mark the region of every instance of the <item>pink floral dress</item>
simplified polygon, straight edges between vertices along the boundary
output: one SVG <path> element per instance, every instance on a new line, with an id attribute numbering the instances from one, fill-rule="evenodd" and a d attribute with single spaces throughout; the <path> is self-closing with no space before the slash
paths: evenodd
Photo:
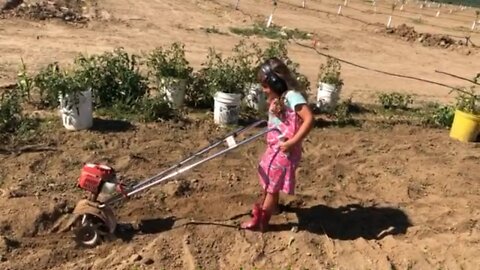
<path id="1" fill-rule="evenodd" d="M 295 106 L 301 104 L 306 104 L 306 101 L 302 95 L 295 91 L 289 91 L 285 96 L 285 112 L 283 116 L 279 118 L 272 113 L 273 104 L 270 103 L 268 127 L 273 128 L 275 127 L 281 131 L 281 134 L 275 130 L 266 134 L 267 148 L 265 152 L 262 156 L 259 164 L 258 171 L 260 183 L 266 192 L 271 193 L 277 193 L 281 191 L 290 195 L 294 195 L 295 185 L 295 178 L 296 170 L 300 161 L 302 152 L 301 142 L 291 148 L 290 153 L 285 153 L 279 149 L 282 138 L 286 140 L 293 137 L 302 123 L 301 119 L 295 111 Z"/>

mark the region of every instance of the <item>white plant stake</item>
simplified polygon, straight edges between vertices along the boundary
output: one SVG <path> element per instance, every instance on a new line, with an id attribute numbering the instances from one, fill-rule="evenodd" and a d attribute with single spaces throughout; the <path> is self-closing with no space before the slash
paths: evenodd
<path id="1" fill-rule="evenodd" d="M 400 8 L 400 11 L 403 11 L 404 9 L 404 5 L 402 4 Z"/>
<path id="2" fill-rule="evenodd" d="M 440 15 L 440 11 L 438 11 L 437 10 L 436 17 L 439 17 Z"/>
<path id="3" fill-rule="evenodd" d="M 392 20 L 392 16 L 389 16 L 389 18 L 387 24 L 387 28 L 390 28 Z"/>
<path id="4" fill-rule="evenodd" d="M 340 4 L 337 12 L 337 15 L 342 15 L 342 7 Z"/>
<path id="5" fill-rule="evenodd" d="M 238 10 L 240 0 L 237 0 L 235 6 L 235 10 Z"/>
<path id="6" fill-rule="evenodd" d="M 302 5 L 303 8 L 305 8 L 306 2 L 306 0 L 303 0 Z"/>
<path id="7" fill-rule="evenodd" d="M 476 27 L 476 21 L 474 21 L 472 25 L 471 30 L 474 31 Z"/>
<path id="8" fill-rule="evenodd" d="M 274 3 L 274 7 L 271 13 L 267 22 L 267 23 L 266 27 L 269 28 L 273 20 L 273 16 L 275 11 L 277 7 L 277 4 L 275 0 Z"/>
<path id="9" fill-rule="evenodd" d="M 344 0 L 344 6 L 348 6 L 348 0 Z"/>
<path id="10" fill-rule="evenodd" d="M 269 17 L 267 22 L 266 27 L 269 28 L 272 22 L 273 18 L 273 12 L 272 12 Z"/>

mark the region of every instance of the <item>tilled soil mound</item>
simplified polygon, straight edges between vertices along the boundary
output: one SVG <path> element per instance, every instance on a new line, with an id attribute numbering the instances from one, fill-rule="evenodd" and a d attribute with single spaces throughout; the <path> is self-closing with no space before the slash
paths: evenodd
<path id="1" fill-rule="evenodd" d="M 19 1 L 11 0 L 9 1 L 4 1 L 5 4 L 0 3 L 2 7 L 0 15 L 2 18 L 17 17 L 38 20 L 59 19 L 66 22 L 75 23 L 86 23 L 93 17 L 87 13 L 89 13 L 89 7 L 93 6 L 95 1 L 79 0 L 72 0 L 38 1 Z"/>
<path id="2" fill-rule="evenodd" d="M 451 46 L 464 47 L 469 45 L 466 40 L 457 40 L 447 35 L 426 33 L 420 33 L 415 31 L 414 27 L 407 26 L 406 24 L 402 24 L 395 28 L 388 28 L 385 30 L 387 34 L 399 36 L 403 40 L 410 42 L 418 42 L 425 46 L 430 47 L 450 48 Z"/>

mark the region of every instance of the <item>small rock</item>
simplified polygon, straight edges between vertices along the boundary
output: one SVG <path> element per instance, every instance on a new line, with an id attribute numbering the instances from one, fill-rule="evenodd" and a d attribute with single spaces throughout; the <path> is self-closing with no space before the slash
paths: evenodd
<path id="1" fill-rule="evenodd" d="M 154 262 L 155 261 L 150 258 L 149 258 L 145 260 L 144 263 L 146 265 L 150 265 L 154 263 Z"/>
<path id="2" fill-rule="evenodd" d="M 292 237 L 289 239 L 288 246 L 292 246 L 291 245 L 294 241 L 295 240 L 294 237 Z"/>
<path id="3" fill-rule="evenodd" d="M 111 14 L 104 10 L 100 11 L 100 16 L 99 16 L 101 20 L 110 20 L 112 16 L 111 15 Z"/>
<path id="4" fill-rule="evenodd" d="M 297 233 L 298 231 L 298 226 L 294 226 L 291 228 L 291 232 Z"/>
<path id="5" fill-rule="evenodd" d="M 132 262 L 136 262 L 142 260 L 142 256 L 138 254 L 135 254 L 131 256 L 130 261 Z"/>
<path id="6" fill-rule="evenodd" d="M 27 196 L 26 192 L 19 190 L 11 190 L 8 195 L 8 198 L 16 198 L 25 197 Z"/>

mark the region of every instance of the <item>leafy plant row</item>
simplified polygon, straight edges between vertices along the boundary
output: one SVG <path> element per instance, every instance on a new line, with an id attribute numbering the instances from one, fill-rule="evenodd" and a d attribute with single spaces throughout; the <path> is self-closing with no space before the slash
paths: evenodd
<path id="1" fill-rule="evenodd" d="M 272 42 L 264 51 L 255 43 L 248 45 L 242 40 L 233 49 L 233 54 L 227 57 L 213 48 L 209 49 L 206 59 L 199 70 L 194 71 L 187 60 L 185 54 L 185 49 L 182 43 L 173 43 L 168 47 L 159 47 L 144 55 L 130 54 L 120 47 L 111 52 L 91 56 L 81 55 L 75 58 L 72 65 L 68 67 L 62 67 L 57 63 L 52 63 L 42 69 L 34 76 L 28 76 L 25 67 L 19 75 L 18 88 L 29 102 L 42 109 L 48 108 L 52 109 L 59 106 L 59 96 L 85 91 L 91 88 L 94 98 L 94 105 L 96 109 L 109 108 L 122 106 L 130 108 L 136 111 L 142 110 L 144 104 L 152 105 L 166 102 L 159 90 L 168 83 L 170 79 L 186 80 L 186 102 L 189 107 L 196 108 L 211 108 L 213 104 L 213 96 L 216 91 L 245 94 L 248 85 L 255 82 L 256 69 L 261 62 L 269 57 L 276 56 L 284 59 L 294 71 L 305 87 L 309 87 L 309 81 L 297 71 L 299 66 L 289 58 L 285 41 Z M 172 114 L 165 112 L 156 116 L 164 118 Z"/>

